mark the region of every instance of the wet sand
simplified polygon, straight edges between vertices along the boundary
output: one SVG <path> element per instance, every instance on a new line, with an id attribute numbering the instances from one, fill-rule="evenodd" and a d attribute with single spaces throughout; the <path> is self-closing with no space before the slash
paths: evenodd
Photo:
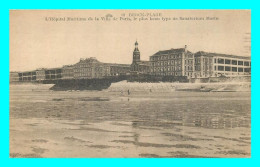
<path id="1" fill-rule="evenodd" d="M 36 91 L 29 88 L 19 89 L 15 86 L 10 88 L 10 157 L 251 157 L 251 132 L 250 92 L 172 92 L 168 93 L 162 92 L 133 92 L 128 96 L 126 92 L 122 94 L 118 92 L 98 91 L 91 91 L 55 92 L 45 89 L 40 91 Z"/>

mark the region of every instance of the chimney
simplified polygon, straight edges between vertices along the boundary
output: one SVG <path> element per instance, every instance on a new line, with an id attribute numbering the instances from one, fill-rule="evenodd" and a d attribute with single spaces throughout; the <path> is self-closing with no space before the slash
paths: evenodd
<path id="1" fill-rule="evenodd" d="M 185 54 L 187 51 L 187 45 L 185 45 L 184 50 L 185 48 Z"/>

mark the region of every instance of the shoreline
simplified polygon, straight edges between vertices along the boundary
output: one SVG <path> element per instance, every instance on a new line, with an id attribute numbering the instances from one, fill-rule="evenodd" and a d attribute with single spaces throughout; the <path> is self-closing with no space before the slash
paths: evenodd
<path id="1" fill-rule="evenodd" d="M 251 82 L 229 82 L 207 83 L 183 83 L 171 82 L 149 83 L 129 82 L 125 81 L 121 81 L 116 83 L 112 83 L 109 87 L 105 89 L 97 90 L 94 89 L 90 90 L 86 89 L 76 90 L 72 88 L 64 89 L 53 89 L 54 84 L 43 84 L 39 83 L 35 84 L 35 83 L 10 84 L 9 87 L 10 90 L 17 90 L 17 89 L 21 90 L 44 91 L 72 91 L 70 92 L 77 91 L 97 91 L 120 92 L 133 92 L 178 92 L 184 91 L 187 92 L 251 92 Z"/>

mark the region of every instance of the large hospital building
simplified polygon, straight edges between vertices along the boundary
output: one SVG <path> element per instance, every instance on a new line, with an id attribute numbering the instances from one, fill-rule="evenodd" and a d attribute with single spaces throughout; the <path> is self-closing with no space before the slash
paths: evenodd
<path id="1" fill-rule="evenodd" d="M 160 51 L 151 56 L 150 57 L 150 75 L 169 76 L 185 76 L 188 78 L 198 78 L 217 77 L 224 76 L 228 77 L 235 76 L 251 76 L 251 58 L 249 57 L 215 53 L 209 53 L 200 51 L 194 54 L 187 50 L 186 44 L 185 47 L 177 49 L 172 49 Z"/>
<path id="2" fill-rule="evenodd" d="M 151 56 L 149 61 L 145 61 L 141 60 L 141 54 L 139 50 L 137 41 L 136 40 L 133 55 L 133 59 L 132 64 L 124 64 L 102 63 L 93 57 L 82 59 L 77 63 L 73 65 L 66 65 L 60 68 L 52 68 L 48 69 L 44 68 L 31 71 L 19 72 L 10 72 L 10 82 L 26 81 L 24 82 L 36 81 L 68 79 L 89 79 L 109 77 L 113 77 L 121 75 L 129 75 L 127 74 L 135 75 L 142 74 L 153 76 L 166 77 L 168 76 L 176 78 L 185 78 L 189 79 L 196 78 L 224 77 L 245 76 L 251 76 L 251 57 L 205 52 L 201 51 L 194 53 L 188 50 L 186 45 L 182 48 L 163 50 L 157 52 Z"/>

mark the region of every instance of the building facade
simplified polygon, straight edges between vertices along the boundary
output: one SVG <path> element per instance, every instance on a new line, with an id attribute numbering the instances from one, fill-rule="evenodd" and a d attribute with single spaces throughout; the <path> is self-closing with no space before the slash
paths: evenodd
<path id="1" fill-rule="evenodd" d="M 239 56 L 222 54 L 214 53 L 209 53 L 200 51 L 200 52 L 195 53 L 194 60 L 195 58 L 195 69 L 194 74 L 195 78 L 218 77 L 221 76 L 233 77 L 231 76 L 247 76 L 251 75 L 251 62 L 250 57 Z"/>
<path id="2" fill-rule="evenodd" d="M 62 67 L 62 79 L 73 79 L 74 77 L 74 65 L 66 65 Z"/>
<path id="3" fill-rule="evenodd" d="M 166 50 L 160 51 L 151 56 L 150 57 L 150 62 L 151 66 L 150 71 L 151 75 L 164 76 L 186 76 L 189 78 L 193 77 L 194 63 L 194 54 L 187 50 L 186 44 L 184 48 Z"/>
<path id="4" fill-rule="evenodd" d="M 41 81 L 45 80 L 45 69 L 41 68 L 43 69 L 37 69 L 36 72 L 36 81 Z"/>
<path id="5" fill-rule="evenodd" d="M 25 71 L 27 72 L 22 72 L 18 73 L 19 77 L 19 81 L 25 82 L 36 81 L 36 71 Z"/>
<path id="6" fill-rule="evenodd" d="M 55 80 L 63 78 L 62 77 L 62 68 L 49 68 L 51 69 L 46 69 L 45 72 L 45 79 L 48 80 Z"/>
<path id="7" fill-rule="evenodd" d="M 19 73 L 17 72 L 10 72 L 10 74 L 9 81 L 12 82 L 18 82 L 19 80 Z"/>
<path id="8" fill-rule="evenodd" d="M 128 64 L 118 64 L 104 63 L 103 66 L 103 75 L 104 77 L 109 76 L 113 76 L 128 75 L 130 72 L 130 65 Z"/>
<path id="9" fill-rule="evenodd" d="M 140 74 L 148 74 L 161 77 L 162 76 L 184 77 L 185 79 L 198 78 L 204 78 L 226 76 L 226 77 L 241 76 L 251 76 L 251 57 L 229 55 L 225 54 L 211 53 L 200 51 L 194 54 L 187 50 L 187 45 L 183 48 L 165 50 L 159 51 L 150 57 L 150 61 L 142 61 L 140 58 L 140 52 L 138 47 L 138 43 L 136 40 L 133 55 L 132 65 L 126 64 L 104 63 L 99 61 L 94 57 L 82 59 L 77 63 L 73 65 L 66 65 L 61 68 L 53 68 L 47 69 L 43 68 L 32 71 L 18 72 L 10 72 L 10 82 L 14 82 L 19 81 L 23 82 L 36 81 L 67 79 L 88 79 L 101 78 L 133 74 L 134 77 Z"/>
<path id="10" fill-rule="evenodd" d="M 135 48 L 133 52 L 133 60 L 131 65 L 131 69 L 130 69 L 132 74 L 149 74 L 150 72 L 150 62 L 148 61 L 141 61 L 140 56 L 140 52 L 138 47 L 138 43 L 136 40 L 135 44 Z"/>
<path id="11" fill-rule="evenodd" d="M 118 64 L 106 63 L 102 63 L 95 58 L 94 57 L 90 57 L 92 58 L 82 59 L 77 63 L 74 66 L 74 78 L 77 79 L 83 79 L 102 78 L 112 76 L 126 75 L 126 74 L 130 72 L 130 65 L 126 64 Z"/>
<path id="12" fill-rule="evenodd" d="M 204 52 L 198 52 L 194 54 L 194 78 L 201 78 L 210 77 L 214 76 L 213 65 L 214 56 L 212 55 L 207 54 Z"/>
<path id="13" fill-rule="evenodd" d="M 92 57 L 90 58 L 82 59 L 81 58 L 79 62 L 74 65 L 74 70 L 73 68 L 74 74 L 74 78 L 77 79 L 85 79 L 98 78 L 102 77 L 102 63 L 97 60 L 96 58 Z"/>

